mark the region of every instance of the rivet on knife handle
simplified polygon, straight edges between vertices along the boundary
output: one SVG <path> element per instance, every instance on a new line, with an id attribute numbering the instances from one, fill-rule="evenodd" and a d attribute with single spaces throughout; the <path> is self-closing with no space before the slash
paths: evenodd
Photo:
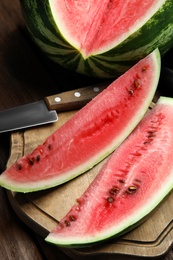
<path id="1" fill-rule="evenodd" d="M 111 83 L 105 82 L 106 83 L 102 83 L 77 89 L 64 92 L 54 95 L 46 97 L 45 96 L 45 101 L 50 111 L 51 110 L 56 110 L 60 112 L 62 111 L 73 110 L 79 109 L 85 105 L 93 98 L 97 95 Z"/>

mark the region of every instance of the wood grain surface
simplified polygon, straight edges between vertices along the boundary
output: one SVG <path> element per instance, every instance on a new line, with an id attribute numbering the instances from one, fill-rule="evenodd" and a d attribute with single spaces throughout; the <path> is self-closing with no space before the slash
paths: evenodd
<path id="1" fill-rule="evenodd" d="M 173 198 L 173 192 L 157 208 L 147 219 L 144 223 L 119 239 L 109 241 L 98 246 L 81 249 L 70 250 L 66 249 L 66 253 L 73 259 L 81 259 L 85 257 L 89 259 L 103 259 L 107 255 L 111 259 L 115 259 L 115 257 L 126 259 L 138 257 L 139 258 L 155 258 L 162 257 L 169 251 L 172 246 L 173 236 L 173 224 L 172 220 L 173 216 L 173 209 L 171 206 Z M 8 196 L 12 206 L 19 217 L 32 229 L 37 233 L 44 238 L 55 226 L 58 222 L 70 209 L 75 202 L 76 204 L 76 199 L 80 197 L 94 178 L 107 159 L 106 159 L 84 174 L 65 184 L 55 188 L 42 191 L 24 194 L 20 193 L 8 192 Z M 67 112 L 63 113 L 59 113 L 59 120 L 55 124 L 30 129 L 24 132 L 17 132 L 12 134 L 11 139 L 11 155 L 8 163 L 8 167 L 20 157 L 32 151 L 36 146 L 40 144 L 53 132 L 61 125 L 72 116 L 76 112 Z"/>

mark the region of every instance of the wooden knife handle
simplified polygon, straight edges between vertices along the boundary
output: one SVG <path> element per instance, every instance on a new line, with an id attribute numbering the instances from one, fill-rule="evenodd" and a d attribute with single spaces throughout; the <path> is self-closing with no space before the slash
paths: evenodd
<path id="1" fill-rule="evenodd" d="M 79 109 L 85 105 L 92 99 L 96 96 L 110 84 L 110 80 L 109 82 L 106 82 L 81 88 L 80 88 L 73 90 L 64 92 L 54 95 L 45 97 L 45 101 L 47 105 L 49 110 L 56 110 L 59 112 L 63 111 L 67 111 Z"/>

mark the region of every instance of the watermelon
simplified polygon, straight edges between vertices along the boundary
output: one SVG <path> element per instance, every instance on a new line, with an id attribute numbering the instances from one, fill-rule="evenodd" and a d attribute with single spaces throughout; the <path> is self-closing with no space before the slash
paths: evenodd
<path id="1" fill-rule="evenodd" d="M 80 110 L 69 120 L 46 139 L 44 143 L 39 145 L 32 153 L 21 158 L 0 176 L 0 185 L 12 190 L 22 192 L 29 192 L 49 188 L 63 183 L 85 172 L 111 153 L 128 135 L 135 127 L 144 115 L 153 97 L 158 84 L 160 72 L 160 54 L 158 48 L 135 65 L 120 77 L 112 83 L 102 92 Z"/>
<path id="2" fill-rule="evenodd" d="M 136 0 L 127 1 L 121 0 L 97 0 L 93 1 L 89 0 L 77 0 L 73 1 L 67 0 L 20 0 L 23 14 L 27 27 L 35 42 L 39 47 L 48 57 L 62 66 L 70 69 L 76 72 L 95 77 L 106 78 L 112 77 L 114 78 L 119 76 L 141 59 L 158 47 L 163 56 L 173 45 L 173 0 L 144 0 L 146 1 Z"/>
<path id="3" fill-rule="evenodd" d="M 173 123 L 173 98 L 161 97 L 154 109 L 150 110 L 131 134 L 114 152 L 84 193 L 77 201 L 77 202 L 47 237 L 46 241 L 62 246 L 73 247 L 85 246 L 100 242 L 106 239 L 119 236 L 133 228 L 143 220 L 166 196 L 173 189 Z"/>

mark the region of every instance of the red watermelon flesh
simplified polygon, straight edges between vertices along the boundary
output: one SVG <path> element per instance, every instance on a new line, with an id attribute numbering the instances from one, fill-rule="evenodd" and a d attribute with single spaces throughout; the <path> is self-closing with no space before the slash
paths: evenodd
<path id="1" fill-rule="evenodd" d="M 83 56 L 86 57 L 100 53 L 112 48 L 120 43 L 131 33 L 135 32 L 137 26 L 140 27 L 155 13 L 161 4 L 159 1 L 147 0 L 144 1 L 138 0 L 123 1 L 119 0 L 114 1 L 110 0 L 96 0 L 80 1 L 82 0 L 73 1 L 69 0 L 61 1 L 53 0 L 55 1 L 50 1 L 50 5 L 52 13 L 58 27 L 67 41 L 82 53 Z"/>
<path id="2" fill-rule="evenodd" d="M 38 146 L 32 153 L 25 156 L 20 159 L 0 176 L 0 185 L 9 189 L 16 191 L 26 192 L 39 190 L 49 188 L 65 182 L 88 170 L 112 152 L 123 141 L 139 122 L 145 113 L 154 95 L 158 83 L 160 72 L 160 57 L 158 48 L 149 55 L 138 63 L 127 72 L 115 81 L 95 98 L 79 111 L 69 120 L 54 133 L 47 138 L 44 143 Z"/>
<path id="3" fill-rule="evenodd" d="M 67 215 L 61 220 L 56 228 L 50 233 L 46 239 L 48 241 L 63 246 L 85 246 L 115 236 L 117 236 L 131 229 L 142 219 L 152 211 L 173 188 L 173 149 L 172 145 L 173 141 L 173 99 L 161 97 L 154 109 L 147 114 L 132 133 L 114 153 L 103 167 L 94 180 L 85 192 L 77 201 L 78 203 L 74 205 Z"/>

